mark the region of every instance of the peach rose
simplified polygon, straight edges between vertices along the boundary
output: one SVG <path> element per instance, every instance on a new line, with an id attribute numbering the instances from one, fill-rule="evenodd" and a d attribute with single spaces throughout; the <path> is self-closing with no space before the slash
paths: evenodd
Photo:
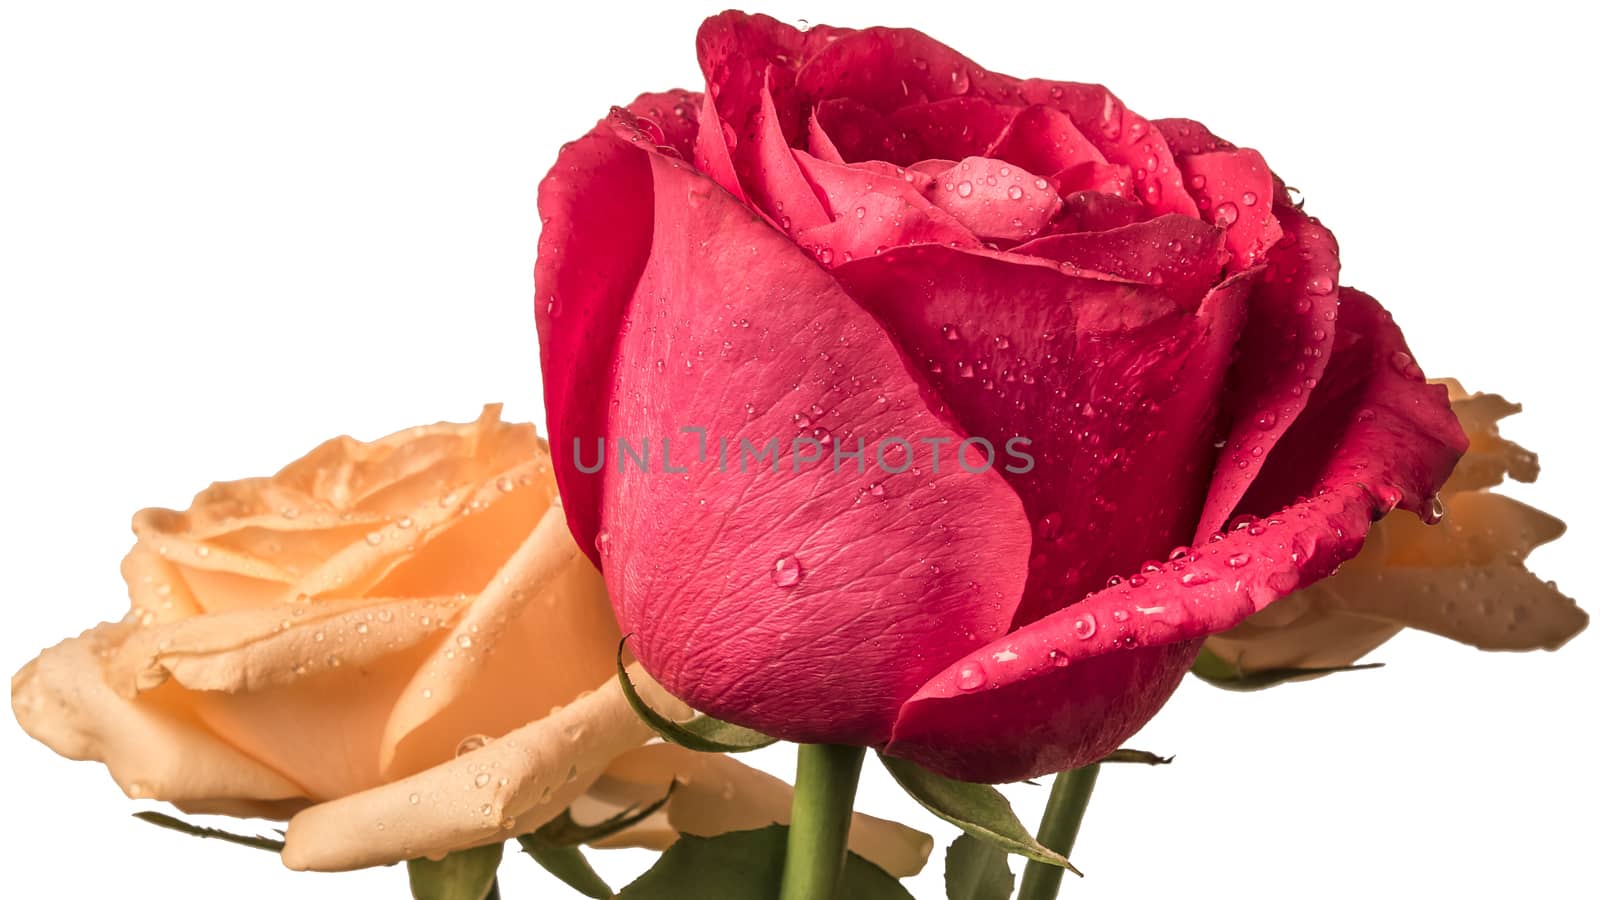
<path id="1" fill-rule="evenodd" d="M 1470 438 L 1470 447 L 1440 492 L 1440 522 L 1430 527 L 1411 515 L 1392 515 L 1375 524 L 1362 551 L 1333 576 L 1276 602 L 1229 632 L 1208 638 L 1198 671 L 1207 676 L 1275 670 L 1348 666 L 1409 626 L 1488 650 L 1556 649 L 1586 626 L 1589 617 L 1570 599 L 1526 569 L 1525 560 L 1532 549 L 1561 535 L 1565 525 L 1547 514 L 1489 490 L 1507 477 L 1530 483 L 1539 474 L 1536 455 L 1499 436 L 1498 420 L 1521 410 L 1498 395 L 1466 392 L 1455 380 L 1441 380 L 1449 389 L 1452 409 Z"/>
<path id="2" fill-rule="evenodd" d="M 367 444 L 343 436 L 327 442 L 271 477 L 213 484 L 184 512 L 147 508 L 133 517 L 137 543 L 122 565 L 134 608 L 121 622 L 103 624 L 42 653 L 13 678 L 13 710 L 26 731 L 66 757 L 103 761 L 129 797 L 169 801 L 185 811 L 289 819 L 283 860 L 295 869 L 344 870 L 445 853 L 528 833 L 570 806 L 579 822 L 595 821 L 627 805 L 659 799 L 674 779 L 680 784 L 665 809 L 606 843 L 664 848 L 681 832 L 710 834 L 786 821 L 790 789 L 781 781 L 723 757 L 660 744 L 626 704 L 614 677 L 619 636 L 602 580 L 567 531 L 546 449 L 532 425 L 502 423 L 491 405 L 475 423 L 416 427 Z M 897 877 L 920 870 L 932 845 L 928 836 L 882 820 L 857 816 L 851 846 Z M 658 709 L 689 714 L 635 667 L 633 678 Z"/>

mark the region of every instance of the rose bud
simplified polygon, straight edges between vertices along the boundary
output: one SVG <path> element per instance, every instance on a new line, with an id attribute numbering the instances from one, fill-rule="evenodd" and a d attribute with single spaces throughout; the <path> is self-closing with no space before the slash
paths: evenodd
<path id="1" fill-rule="evenodd" d="M 1466 444 L 1441 387 L 1427 384 L 1390 315 L 1371 297 L 1341 285 L 1334 236 L 1300 209 L 1257 151 L 1233 146 L 1193 121 L 1139 117 L 1102 86 L 994 74 L 914 30 L 813 28 L 804 33 L 765 17 L 726 12 L 702 25 L 697 45 L 707 90 L 644 95 L 565 148 L 541 187 L 537 314 L 556 471 L 575 538 L 603 571 L 618 618 L 642 664 L 671 693 L 702 712 L 793 741 L 869 745 L 960 779 L 1003 782 L 1081 766 L 1113 750 L 1164 704 L 1208 635 L 1226 630 L 1356 555 L 1372 520 L 1398 507 L 1424 513 Z"/>
<path id="2" fill-rule="evenodd" d="M 656 744 L 618 688 L 615 665 L 620 638 L 599 574 L 573 543 L 559 505 L 546 447 L 532 425 L 503 423 L 492 405 L 477 422 L 416 427 L 370 443 L 334 438 L 271 477 L 213 484 L 184 512 L 147 508 L 133 517 L 137 543 L 122 565 L 134 608 L 124 621 L 100 625 L 43 653 L 12 678 L 13 710 L 26 732 L 68 758 L 102 760 L 129 797 L 169 801 L 185 811 L 289 819 L 283 860 L 296 869 L 345 870 L 468 848 L 529 832 L 571 806 L 579 823 L 598 821 L 622 807 L 659 800 L 675 779 L 679 784 L 660 813 L 608 839 L 609 845 L 664 847 L 681 831 L 707 834 L 786 821 L 789 787 L 727 758 Z M 918 870 L 930 849 L 926 835 L 859 815 L 851 843 L 890 872 L 902 875 Z M 659 709 L 688 714 L 641 673 L 634 676 Z"/>
<path id="3" fill-rule="evenodd" d="M 1589 616 L 1570 599 L 1526 569 L 1525 559 L 1534 548 L 1560 536 L 1566 528 L 1559 519 L 1489 490 L 1507 477 L 1531 483 L 1539 472 L 1537 456 L 1500 436 L 1497 421 L 1521 409 L 1498 395 L 1466 392 L 1458 382 L 1445 379 L 1453 410 L 1470 438 L 1469 448 L 1440 492 L 1442 521 L 1432 529 L 1411 515 L 1393 516 L 1375 525 L 1362 551 L 1332 576 L 1282 599 L 1229 631 L 1207 639 L 1205 664 L 1196 671 L 1220 684 L 1249 683 L 1254 674 L 1348 667 L 1408 626 L 1488 650 L 1556 649 L 1587 626 Z"/>

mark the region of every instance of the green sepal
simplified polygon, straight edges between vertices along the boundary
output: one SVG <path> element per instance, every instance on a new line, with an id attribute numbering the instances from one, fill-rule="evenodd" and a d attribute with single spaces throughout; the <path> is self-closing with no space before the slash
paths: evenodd
<path id="1" fill-rule="evenodd" d="M 1294 680 L 1344 672 L 1358 671 L 1383 667 L 1384 663 L 1369 663 L 1344 666 L 1295 668 L 1288 667 L 1246 671 L 1230 663 L 1210 650 L 1203 647 L 1190 669 L 1192 674 L 1211 685 L 1228 690 L 1243 691 L 1259 690 Z"/>
<path id="2" fill-rule="evenodd" d="M 666 851 L 653 867 L 619 893 L 618 900 L 681 900 L 692 897 L 701 900 L 778 900 L 788 831 L 786 826 L 773 825 L 758 830 L 731 832 L 708 838 L 685 834 Z M 869 861 L 852 853 L 847 856 L 835 897 L 853 900 L 914 900 L 898 881 Z"/>
<path id="3" fill-rule="evenodd" d="M 641 822 L 663 808 L 680 784 L 674 779 L 661 798 L 643 807 L 632 806 L 599 822 L 588 825 L 579 824 L 572 818 L 570 809 L 565 810 L 553 819 L 538 828 L 533 834 L 545 843 L 555 846 L 570 847 L 592 843 L 610 836 Z"/>
<path id="4" fill-rule="evenodd" d="M 639 695 L 627 674 L 623 659 L 627 636 L 618 647 L 617 664 L 618 678 L 625 697 L 637 715 L 665 740 L 696 751 L 714 753 L 740 753 L 763 748 L 776 743 L 777 739 L 747 728 L 718 720 L 709 716 L 699 715 L 685 722 L 674 722 L 652 709 Z"/>
<path id="5" fill-rule="evenodd" d="M 950 779 L 927 770 L 911 762 L 880 754 L 880 760 L 903 789 L 933 814 L 977 838 L 994 843 L 1006 851 L 1082 875 L 1065 857 L 1039 843 L 1017 817 L 1006 798 L 993 786 Z"/>
<path id="6" fill-rule="evenodd" d="M 153 811 L 140 811 L 133 814 L 134 818 L 161 827 L 199 838 L 214 839 L 272 852 L 281 852 L 284 847 L 284 841 L 260 836 L 241 835 L 213 828 L 195 825 L 169 815 Z"/>
<path id="7" fill-rule="evenodd" d="M 1176 757 L 1170 756 L 1164 757 L 1151 752 L 1127 748 L 1120 748 L 1112 752 L 1100 760 L 1101 763 L 1129 763 L 1149 765 L 1153 766 L 1171 764 Z"/>
<path id="8" fill-rule="evenodd" d="M 407 865 L 411 891 L 415 900 L 484 900 L 496 891 L 496 873 L 503 855 L 504 843 L 494 843 L 479 847 L 453 852 L 438 860 L 422 858 L 409 860 Z"/>
<path id="9" fill-rule="evenodd" d="M 1014 875 L 1007 864 L 1007 853 L 994 843 L 976 838 L 968 834 L 961 834 L 948 846 L 945 857 L 945 879 L 947 900 L 1008 900 L 1014 888 Z"/>
<path id="10" fill-rule="evenodd" d="M 595 900 L 608 900 L 615 895 L 608 885 L 595 871 L 578 847 L 553 843 L 542 838 L 536 832 L 518 837 L 522 850 L 547 871 L 578 892 Z"/>

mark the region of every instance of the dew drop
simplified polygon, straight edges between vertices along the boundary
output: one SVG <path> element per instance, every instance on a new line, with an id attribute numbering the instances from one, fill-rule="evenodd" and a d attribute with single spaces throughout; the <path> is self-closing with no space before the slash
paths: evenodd
<path id="1" fill-rule="evenodd" d="M 1438 495 L 1434 495 L 1430 499 L 1429 505 L 1422 518 L 1425 523 L 1431 525 L 1439 523 L 1443 518 L 1446 510 L 1443 501 Z"/>
<path id="2" fill-rule="evenodd" d="M 798 558 L 792 554 L 784 554 L 775 561 L 772 572 L 772 581 L 776 586 L 786 588 L 792 587 L 798 584 L 802 577 L 803 572 Z"/>
<path id="3" fill-rule="evenodd" d="M 1073 630 L 1076 637 L 1081 640 L 1087 640 L 1095 635 L 1097 628 L 1097 624 L 1093 614 L 1087 614 L 1075 620 L 1073 624 Z"/>
<path id="4" fill-rule="evenodd" d="M 1403 351 L 1396 351 L 1390 359 L 1394 369 L 1408 379 L 1418 381 L 1423 380 L 1423 373 L 1409 354 Z"/>
<path id="5" fill-rule="evenodd" d="M 1217 205 L 1213 215 L 1214 224 L 1223 228 L 1229 227 L 1237 221 L 1239 214 L 1237 206 L 1229 201 Z"/>
<path id="6" fill-rule="evenodd" d="M 957 687 L 962 690 L 969 691 L 975 690 L 983 686 L 987 680 L 987 676 L 981 664 L 976 661 L 968 661 L 961 666 L 957 673 L 956 679 Z"/>

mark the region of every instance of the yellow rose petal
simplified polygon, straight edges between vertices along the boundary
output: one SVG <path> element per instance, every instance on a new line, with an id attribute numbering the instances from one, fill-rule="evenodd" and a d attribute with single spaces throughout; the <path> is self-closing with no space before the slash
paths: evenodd
<path id="1" fill-rule="evenodd" d="M 793 789 L 784 781 L 725 755 L 698 753 L 671 744 L 653 744 L 623 755 L 608 769 L 607 780 L 631 783 L 655 791 L 655 798 L 675 779 L 680 783 L 665 809 L 667 821 L 678 832 L 707 836 L 789 822 Z M 897 878 L 913 875 L 924 867 L 932 848 L 932 837 L 905 826 L 857 812 L 854 816 L 848 842 L 851 849 Z M 652 846 L 660 839 L 660 823 L 645 822 L 637 845 Z M 602 844 L 609 846 L 633 846 L 631 829 Z"/>
<path id="2" fill-rule="evenodd" d="M 608 679 L 592 693 L 462 755 L 411 776 L 305 809 L 290 820 L 283 859 L 290 868 L 337 872 L 423 856 L 434 856 L 531 831 L 561 812 L 599 776 L 616 755 L 648 741 L 652 733 L 629 707 L 614 679 Z M 682 714 L 683 710 L 635 666 L 651 701 Z"/>
<path id="3" fill-rule="evenodd" d="M 67 758 L 103 761 L 122 790 L 131 797 L 166 800 L 187 808 L 253 814 L 284 808 L 275 801 L 291 801 L 304 795 L 304 788 L 212 734 L 172 693 L 159 691 L 130 698 L 110 689 L 104 673 L 105 661 L 138 627 L 131 623 L 106 623 L 44 651 L 12 678 L 12 708 L 19 723 L 29 734 Z"/>

